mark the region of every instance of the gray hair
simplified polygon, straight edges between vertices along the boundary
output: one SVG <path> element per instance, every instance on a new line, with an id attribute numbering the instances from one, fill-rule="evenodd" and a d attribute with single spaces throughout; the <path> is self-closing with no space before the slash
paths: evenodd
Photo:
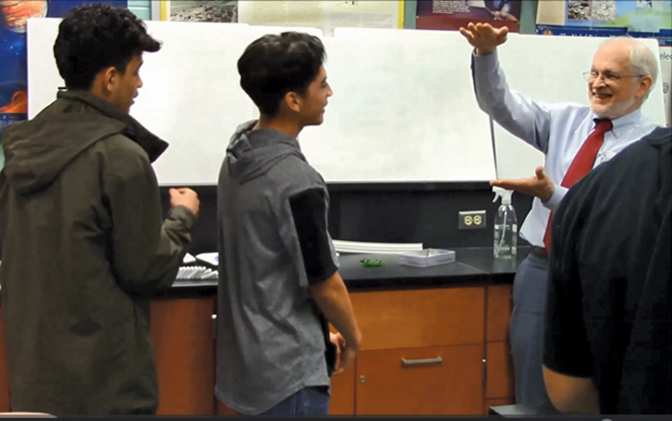
<path id="1" fill-rule="evenodd" d="M 629 36 L 620 36 L 618 37 L 610 38 L 601 45 L 603 45 L 621 40 L 627 40 L 632 47 L 630 50 L 630 64 L 633 75 L 650 76 L 652 80 L 651 86 L 644 97 L 644 101 L 648 98 L 650 93 L 653 89 L 658 75 L 658 59 L 652 50 L 642 43 Z"/>

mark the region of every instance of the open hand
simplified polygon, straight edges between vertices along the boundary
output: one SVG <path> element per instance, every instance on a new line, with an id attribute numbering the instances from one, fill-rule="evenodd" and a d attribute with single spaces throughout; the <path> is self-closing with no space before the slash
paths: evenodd
<path id="1" fill-rule="evenodd" d="M 495 48 L 505 42 L 508 32 L 508 27 L 495 28 L 487 23 L 476 23 L 470 22 L 467 26 L 467 28 L 461 27 L 459 31 L 475 49 L 477 55 L 485 55 L 490 53 L 495 50 Z"/>
<path id="2" fill-rule="evenodd" d="M 543 202 L 547 202 L 552 196 L 554 192 L 554 186 L 553 182 L 540 165 L 535 170 L 535 176 L 527 178 L 503 180 L 494 180 L 490 181 L 490 185 L 500 187 L 509 190 L 514 190 L 520 193 L 534 196 L 540 198 Z"/>

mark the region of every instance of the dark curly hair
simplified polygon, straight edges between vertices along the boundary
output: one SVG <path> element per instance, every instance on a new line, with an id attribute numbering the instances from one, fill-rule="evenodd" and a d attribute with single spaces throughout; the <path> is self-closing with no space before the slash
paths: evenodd
<path id="1" fill-rule="evenodd" d="M 291 32 L 284 32 L 279 35 L 271 34 L 266 35 L 252 42 L 246 49 L 237 64 L 241 86 L 257 106 L 262 114 L 272 117 L 278 113 L 280 104 L 287 92 L 295 92 L 303 95 L 307 88 L 317 75 L 325 59 L 326 55 L 323 45 L 319 38 L 305 33 Z"/>
<path id="2" fill-rule="evenodd" d="M 145 52 L 157 52 L 161 47 L 161 43 L 149 35 L 143 22 L 127 9 L 114 7 L 107 4 L 93 3 L 95 4 L 84 4 L 74 8 L 66 14 L 59 26 L 59 32 L 53 50 L 59 72 L 68 89 L 77 89 L 86 90 L 90 89 L 95 77 L 101 70 L 114 66 L 122 75 L 133 56 Z"/>

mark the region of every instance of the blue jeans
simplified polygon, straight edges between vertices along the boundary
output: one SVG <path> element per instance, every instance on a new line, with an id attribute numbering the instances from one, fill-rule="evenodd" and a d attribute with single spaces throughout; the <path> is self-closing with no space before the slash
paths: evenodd
<path id="1" fill-rule="evenodd" d="M 547 394 L 542 373 L 543 351 L 544 314 L 547 286 L 547 260 L 530 253 L 521 263 L 515 276 L 513 290 L 513 300 L 514 306 L 510 321 L 510 337 L 515 376 L 515 387 L 516 403 L 529 405 L 550 404 L 550 400 Z"/>
<path id="2" fill-rule="evenodd" d="M 328 415 L 329 402 L 330 398 L 327 386 L 316 386 L 312 387 L 307 387 L 300 390 L 260 415 L 261 416 L 299 416 Z"/>

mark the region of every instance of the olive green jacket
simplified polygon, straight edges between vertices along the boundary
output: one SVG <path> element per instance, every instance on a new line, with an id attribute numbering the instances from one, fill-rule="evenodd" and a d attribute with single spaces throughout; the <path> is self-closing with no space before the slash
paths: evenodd
<path id="1" fill-rule="evenodd" d="M 195 221 L 193 213 L 183 207 L 172 208 L 166 220 L 162 221 L 159 187 L 151 164 L 168 146 L 129 116 L 119 112 L 110 104 L 88 93 L 73 91 L 58 93 L 58 99 L 32 120 L 7 126 L 1 134 L 6 160 L 0 179 L 0 243 L 2 247 L 2 280 L 1 301 L 10 384 L 12 411 L 40 411 L 58 415 L 97 414 L 154 413 L 158 405 L 156 372 L 149 335 L 149 300 L 152 295 L 171 286 L 190 241 L 190 229 Z"/>

